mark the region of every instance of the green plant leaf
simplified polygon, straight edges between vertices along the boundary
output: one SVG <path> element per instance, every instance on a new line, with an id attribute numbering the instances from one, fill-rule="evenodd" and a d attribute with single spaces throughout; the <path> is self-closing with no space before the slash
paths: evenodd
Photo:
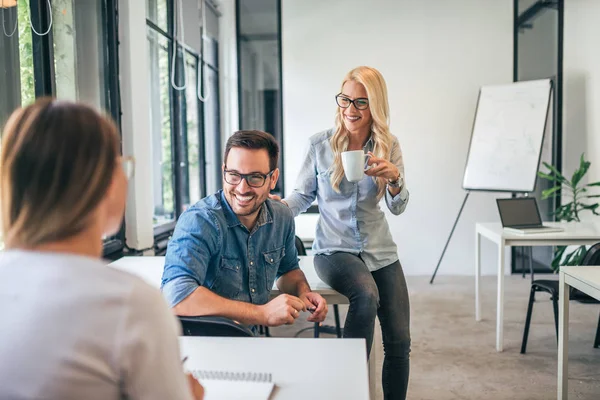
<path id="1" fill-rule="evenodd" d="M 559 191 L 561 188 L 561 186 L 555 186 L 553 187 L 542 191 L 542 199 L 544 200 L 550 197 L 553 197 L 559 194 L 556 192 Z"/>
<path id="2" fill-rule="evenodd" d="M 555 179 L 553 175 L 551 175 L 544 173 L 540 171 L 538 173 L 538 177 L 549 180 L 554 181 Z"/>
<path id="3" fill-rule="evenodd" d="M 600 186 L 600 181 L 592 183 L 590 183 L 585 186 Z"/>
<path id="4" fill-rule="evenodd" d="M 571 185 L 575 188 L 576 187 L 587 172 L 589 168 L 591 163 L 583 160 L 583 154 L 582 156 L 580 166 L 573 174 L 571 181 Z"/>
<path id="5" fill-rule="evenodd" d="M 565 246 L 557 246 L 554 253 L 554 257 L 551 263 L 552 270 L 553 269 L 557 273 L 561 264 L 561 260 L 565 251 L 567 247 Z"/>
<path id="6" fill-rule="evenodd" d="M 545 162 L 542 164 L 551 171 L 553 176 L 553 180 L 557 180 L 563 183 L 567 183 L 568 182 L 566 178 L 553 166 Z"/>

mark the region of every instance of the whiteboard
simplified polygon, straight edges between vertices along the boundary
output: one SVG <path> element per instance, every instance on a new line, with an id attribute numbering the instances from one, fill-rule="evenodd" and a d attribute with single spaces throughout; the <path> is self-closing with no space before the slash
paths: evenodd
<path id="1" fill-rule="evenodd" d="M 546 79 L 483 87 L 480 91 L 462 185 L 465 190 L 476 190 L 522 192 L 530 192 L 534 190 L 541 152 L 551 95 L 552 84 L 550 79 Z"/>

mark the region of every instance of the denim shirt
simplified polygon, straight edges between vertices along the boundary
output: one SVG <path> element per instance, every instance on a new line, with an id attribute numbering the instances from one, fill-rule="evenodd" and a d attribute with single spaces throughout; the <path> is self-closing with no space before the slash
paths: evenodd
<path id="1" fill-rule="evenodd" d="M 334 158 L 330 143 L 334 130 L 330 129 L 312 136 L 309 140 L 309 148 L 303 164 L 293 193 L 284 199 L 295 216 L 305 211 L 316 198 L 318 203 L 320 216 L 316 228 L 316 236 L 313 245 L 314 254 L 329 254 L 340 251 L 360 255 L 371 272 L 393 263 L 398 260 L 396 245 L 392 238 L 387 221 L 377 199 L 377 186 L 373 178 L 366 175 L 357 183 L 350 182 L 344 177 L 340 184 L 340 193 L 335 192 L 330 182 L 331 170 Z M 399 215 L 404 211 L 410 197 L 405 182 L 399 194 L 392 197 L 386 187 L 385 194 L 385 201 L 392 214 Z M 390 161 L 398 167 L 400 174 L 404 179 L 404 168 L 401 151 L 397 138 L 393 139 Z M 370 138 L 362 149 L 366 152 L 373 150 L 374 143 Z"/>
<path id="2" fill-rule="evenodd" d="M 204 198 L 184 212 L 179 218 L 167 249 L 161 287 L 164 295 L 172 308 L 192 293 L 197 287 L 202 286 L 225 298 L 257 304 L 265 304 L 269 299 L 269 294 L 276 279 L 287 272 L 299 268 L 295 240 L 294 220 L 289 209 L 281 203 L 268 200 L 263 204 L 255 226 L 250 233 L 230 207 L 222 191 Z"/>

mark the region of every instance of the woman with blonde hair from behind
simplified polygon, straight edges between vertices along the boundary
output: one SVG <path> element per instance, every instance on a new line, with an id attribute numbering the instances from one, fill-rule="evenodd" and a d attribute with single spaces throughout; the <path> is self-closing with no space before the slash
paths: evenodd
<path id="1" fill-rule="evenodd" d="M 410 329 L 410 311 L 407 287 L 395 244 L 379 202 L 384 197 L 388 209 L 395 215 L 401 214 L 407 205 L 409 194 L 404 181 L 404 165 L 398 139 L 389 131 L 389 110 L 386 85 L 383 76 L 374 68 L 362 66 L 351 70 L 343 79 L 340 93 L 335 96 L 337 106 L 334 127 L 309 138 L 309 149 L 301 169 L 295 190 L 283 200 L 296 216 L 301 213 L 317 198 L 320 214 L 313 246 L 315 255 L 315 269 L 321 279 L 349 299 L 350 303 L 343 332 L 344 337 L 366 339 L 368 357 L 373 339 L 375 316 L 380 319 L 385 354 L 382 376 L 384 399 L 405 399 L 409 375 Z M 358 182 L 351 182 L 346 179 L 342 161 L 342 152 L 357 150 L 369 154 L 369 168 Z"/>
<path id="2" fill-rule="evenodd" d="M 42 98 L 32 105 L 14 112 L 3 131 L 0 159 L 0 206 L 5 250 L 0 255 L 0 397 L 13 400 L 26 399 L 201 399 L 204 391 L 197 381 L 183 373 L 178 346 L 178 324 L 159 292 L 136 277 L 108 267 L 101 260 L 103 236 L 117 233 L 123 217 L 127 187 L 126 171 L 132 171 L 132 160 L 121 157 L 117 128 L 111 121 L 86 106 Z"/>

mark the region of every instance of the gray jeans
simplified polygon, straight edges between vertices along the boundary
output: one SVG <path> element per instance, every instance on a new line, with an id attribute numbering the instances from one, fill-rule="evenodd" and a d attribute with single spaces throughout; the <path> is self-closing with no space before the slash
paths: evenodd
<path id="1" fill-rule="evenodd" d="M 409 375 L 410 331 L 410 308 L 405 278 L 399 261 L 373 272 L 369 271 L 360 256 L 342 252 L 338 252 L 330 255 L 315 255 L 315 268 L 320 279 L 348 298 L 350 302 L 343 333 L 344 338 L 365 338 L 367 346 L 367 357 L 369 356 L 373 339 L 375 316 L 379 317 L 382 331 L 383 345 L 385 355 L 382 374 L 382 384 L 385 399 L 406 399 Z"/>

